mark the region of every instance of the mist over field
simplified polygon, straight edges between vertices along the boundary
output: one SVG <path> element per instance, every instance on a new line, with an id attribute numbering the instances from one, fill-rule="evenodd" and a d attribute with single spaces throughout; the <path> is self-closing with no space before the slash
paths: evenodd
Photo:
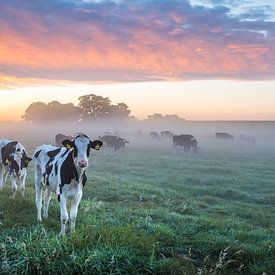
<path id="1" fill-rule="evenodd" d="M 86 133 L 91 139 L 95 139 L 105 134 L 110 134 L 128 138 L 132 141 L 129 146 L 131 147 L 144 142 L 148 144 L 152 142 L 161 146 L 167 147 L 169 143 L 172 147 L 172 138 L 161 138 L 160 142 L 158 143 L 150 137 L 150 132 L 159 132 L 169 130 L 175 135 L 186 134 L 191 134 L 195 136 L 202 148 L 209 145 L 216 145 L 217 141 L 215 135 L 216 132 L 224 132 L 234 135 L 234 140 L 221 142 L 218 142 L 225 145 L 230 145 L 232 149 L 249 148 L 254 151 L 257 148 L 273 148 L 275 136 L 275 123 L 272 121 L 185 121 L 181 122 L 175 121 L 162 121 L 146 120 L 142 121 L 134 120 L 125 120 L 121 121 L 115 120 L 84 122 L 71 122 L 59 120 L 55 122 L 49 122 L 29 123 L 25 122 L 13 123 L 6 122 L 0 124 L 1 127 L 0 132 L 2 138 L 6 137 L 20 141 L 29 143 L 30 140 L 33 140 L 33 145 L 37 145 L 45 143 L 55 144 L 55 137 L 58 133 L 62 133 L 66 135 L 74 135 L 77 133 Z M 246 142 L 240 140 L 240 135 L 247 135 L 255 138 L 257 144 L 252 146 Z"/>
<path id="2" fill-rule="evenodd" d="M 127 123 L 116 122 L 102 123 L 53 123 L 49 124 L 9 123 L 1 124 L 0 138 L 10 138 L 22 142 L 31 156 L 36 146 L 42 144 L 54 144 L 54 138 L 57 133 L 71 134 L 83 132 L 93 139 L 101 135 L 115 133 L 131 142 L 115 153 L 112 149 L 107 149 L 105 154 L 101 151 L 92 151 L 87 171 L 88 181 L 84 188 L 83 195 L 76 224 L 76 233 L 63 238 L 58 237 L 59 225 L 59 208 L 57 197 L 53 194 L 49 212 L 49 218 L 39 225 L 36 221 L 36 216 L 33 163 L 28 170 L 26 196 L 24 197 L 18 192 L 14 200 L 10 199 L 11 188 L 9 179 L 0 196 L 1 201 L 0 212 L 1 231 L 0 235 L 2 264 L 2 272 L 17 273 L 24 269 L 28 273 L 44 271 L 51 273 L 62 273 L 65 267 L 67 273 L 105 273 L 210 274 L 271 274 L 275 269 L 274 263 L 275 179 L 274 167 L 275 159 L 275 122 L 197 122 L 187 121 L 171 125 L 165 123 L 128 121 Z M 170 129 L 174 134 L 192 134 L 198 139 L 199 153 L 186 153 L 181 149 L 174 150 L 171 138 L 152 139 L 149 134 L 152 130 L 157 132 Z M 230 133 L 235 136 L 233 140 L 216 140 L 215 131 Z M 255 137 L 256 143 L 241 141 L 238 136 L 242 134 Z"/>

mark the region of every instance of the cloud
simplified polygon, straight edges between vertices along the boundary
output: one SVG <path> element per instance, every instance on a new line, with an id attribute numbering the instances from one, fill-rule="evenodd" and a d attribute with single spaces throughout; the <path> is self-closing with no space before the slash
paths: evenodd
<path id="1" fill-rule="evenodd" d="M 0 72 L 5 75 L 10 75 L 16 78 L 80 81 L 143 81 L 176 79 L 225 78 L 250 79 L 269 79 L 275 77 L 275 59 L 274 55 L 275 41 L 275 23 L 268 20 L 265 5 L 257 12 L 253 7 L 247 12 L 237 16 L 233 16 L 229 7 L 222 6 L 224 1 L 220 1 L 221 5 L 213 7 L 193 6 L 186 0 L 149 0 L 117 1 L 105 0 L 101 1 L 67 0 L 32 0 L 28 1 L 18 0 L 0 1 Z"/>

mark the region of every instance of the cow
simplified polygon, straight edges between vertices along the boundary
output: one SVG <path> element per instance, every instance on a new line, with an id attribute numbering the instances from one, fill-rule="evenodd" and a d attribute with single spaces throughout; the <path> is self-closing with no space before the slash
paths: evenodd
<path id="1" fill-rule="evenodd" d="M 187 134 L 184 134 L 180 135 L 174 135 L 172 139 L 173 139 L 173 148 L 176 149 L 177 149 L 178 146 L 184 147 L 184 152 L 188 153 L 190 150 L 191 148 L 196 154 L 198 151 L 198 147 L 197 140 L 193 137 L 195 136 Z"/>
<path id="2" fill-rule="evenodd" d="M 234 138 L 234 136 L 230 134 L 222 132 L 216 132 L 215 135 L 218 141 L 219 140 L 233 140 Z"/>
<path id="3" fill-rule="evenodd" d="M 55 137 L 55 142 L 56 146 L 61 147 L 62 147 L 62 144 L 63 140 L 70 139 L 68 140 L 72 140 L 73 138 L 73 136 L 61 134 L 57 134 Z"/>
<path id="4" fill-rule="evenodd" d="M 156 132 L 150 132 L 150 136 L 153 140 L 154 139 L 160 140 L 160 137 L 158 133 Z"/>
<path id="5" fill-rule="evenodd" d="M 6 182 L 9 173 L 12 185 L 12 198 L 14 198 L 16 193 L 17 187 L 17 181 L 19 181 L 19 187 L 22 195 L 24 196 L 25 188 L 25 182 L 27 174 L 27 169 L 28 165 L 32 158 L 28 157 L 25 147 L 19 142 L 7 139 L 1 139 L 0 142 L 0 189 L 1 191 Z"/>
<path id="6" fill-rule="evenodd" d="M 173 133 L 171 131 L 165 130 L 167 131 L 161 131 L 160 133 L 162 137 L 166 137 L 169 138 L 173 137 Z"/>
<path id="7" fill-rule="evenodd" d="M 256 140 L 255 137 L 248 135 L 240 135 L 240 140 L 251 144 L 256 144 Z"/>
<path id="8" fill-rule="evenodd" d="M 50 145 L 43 145 L 36 148 L 33 158 L 34 159 L 35 175 L 36 202 L 37 214 L 37 221 L 42 222 L 41 212 L 42 204 L 42 193 L 44 193 L 43 212 L 43 218 L 48 219 L 48 209 L 52 193 L 56 193 L 60 206 L 60 210 L 61 228 L 60 235 L 64 237 L 67 222 L 70 215 L 70 222 L 71 232 L 75 232 L 75 224 L 78 210 L 78 206 L 81 200 L 83 192 L 83 188 L 88 180 L 85 171 L 89 164 L 88 164 L 91 149 L 99 150 L 102 145 L 102 142 L 98 140 L 91 141 L 87 135 L 83 134 L 78 134 L 73 140 L 67 139 L 62 142 L 63 147 L 57 147 Z M 72 199 L 70 213 L 68 216 L 67 205 L 68 199 Z"/>
<path id="9" fill-rule="evenodd" d="M 97 138 L 100 140 L 104 143 L 104 153 L 106 148 L 113 148 L 115 152 L 120 149 L 125 147 L 126 144 L 129 144 L 129 141 L 124 138 L 119 137 L 117 136 L 109 135 L 106 135 L 102 136 L 101 138 L 101 136 Z"/>

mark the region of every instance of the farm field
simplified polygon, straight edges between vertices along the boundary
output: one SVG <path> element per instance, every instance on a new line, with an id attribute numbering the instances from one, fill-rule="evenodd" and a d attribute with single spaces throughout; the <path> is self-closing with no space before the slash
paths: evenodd
<path id="1" fill-rule="evenodd" d="M 10 199 L 11 189 L 10 180 L 0 194 L 0 237 L 1 273 L 47 273 L 52 274 L 65 273 L 124 274 L 128 273 L 183 274 L 268 274 L 275 274 L 275 146 L 261 144 L 253 146 L 248 144 L 243 145 L 232 143 L 209 143 L 201 144 L 199 153 L 186 155 L 182 153 L 175 155 L 169 141 L 155 142 L 135 139 L 128 147 L 114 155 L 109 151 L 105 157 L 101 152 L 92 152 L 88 174 L 88 182 L 84 189 L 84 195 L 80 205 L 75 234 L 60 239 L 59 205 L 56 196 L 52 197 L 49 212 L 49 219 L 41 224 L 36 223 L 35 193 L 33 181 L 34 173 L 32 164 L 28 172 L 26 194 L 23 198 L 18 191 L 14 200 Z M 34 146 L 30 139 L 24 143 L 31 154 Z"/>

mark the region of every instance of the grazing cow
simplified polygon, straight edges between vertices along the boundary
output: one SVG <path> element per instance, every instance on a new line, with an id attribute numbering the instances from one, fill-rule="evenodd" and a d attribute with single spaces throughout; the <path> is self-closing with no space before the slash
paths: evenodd
<path id="1" fill-rule="evenodd" d="M 12 184 L 12 197 L 14 197 L 17 189 L 17 181 L 19 181 L 19 187 L 22 194 L 24 197 L 25 186 L 25 182 L 27 174 L 27 168 L 29 163 L 32 159 L 27 156 L 26 150 L 22 144 L 16 141 L 5 139 L 1 139 L 0 142 L 0 190 L 2 190 L 3 186 L 6 182 L 8 174 L 9 173 Z"/>
<path id="2" fill-rule="evenodd" d="M 173 133 L 171 131 L 165 130 L 167 131 L 161 131 L 160 133 L 162 137 L 166 137 L 169 138 L 173 137 Z"/>
<path id="3" fill-rule="evenodd" d="M 216 132 L 215 135 L 218 141 L 219 140 L 232 140 L 234 139 L 233 135 L 227 133 L 221 132 Z"/>
<path id="4" fill-rule="evenodd" d="M 104 135 L 104 136 L 97 138 L 100 140 L 104 143 L 104 149 L 109 148 L 113 148 L 115 152 L 121 148 L 124 148 L 127 143 L 129 143 L 129 141 L 123 138 L 117 136 L 109 135 Z"/>
<path id="5" fill-rule="evenodd" d="M 240 135 L 240 140 L 248 143 L 255 144 L 256 144 L 256 140 L 255 137 L 248 135 Z"/>
<path id="6" fill-rule="evenodd" d="M 36 148 L 34 155 L 35 177 L 36 200 L 37 214 L 37 220 L 42 221 L 41 213 L 42 203 L 42 192 L 44 189 L 43 218 L 48 218 L 48 209 L 51 197 L 51 193 L 56 193 L 60 204 L 61 231 L 59 235 L 65 235 L 66 224 L 68 221 L 69 216 L 67 210 L 67 200 L 72 198 L 72 202 L 70 212 L 70 218 L 71 232 L 74 232 L 78 208 L 78 206 L 82 197 L 83 188 L 87 180 L 85 170 L 88 166 L 88 162 L 91 149 L 99 150 L 102 145 L 102 142 L 98 140 L 91 141 L 85 134 L 78 134 L 73 140 L 65 139 L 62 143 L 65 147 L 57 147 L 50 145 L 43 145 Z"/>
<path id="7" fill-rule="evenodd" d="M 72 140 L 73 138 L 73 137 L 69 135 L 69 136 L 62 134 L 57 134 L 55 137 L 55 142 L 56 146 L 61 147 L 62 147 L 62 142 L 67 139 Z"/>
<path id="8" fill-rule="evenodd" d="M 156 132 L 150 132 L 150 136 L 151 138 L 160 140 L 160 137 L 158 133 Z"/>
<path id="9" fill-rule="evenodd" d="M 180 146 L 184 147 L 184 152 L 188 153 L 190 150 L 191 149 L 196 153 L 198 152 L 198 148 L 197 141 L 194 137 L 193 135 L 187 135 L 189 134 L 183 135 L 184 134 L 180 135 L 174 135 L 173 138 L 173 148 L 176 149 L 177 149 L 178 146 Z"/>

